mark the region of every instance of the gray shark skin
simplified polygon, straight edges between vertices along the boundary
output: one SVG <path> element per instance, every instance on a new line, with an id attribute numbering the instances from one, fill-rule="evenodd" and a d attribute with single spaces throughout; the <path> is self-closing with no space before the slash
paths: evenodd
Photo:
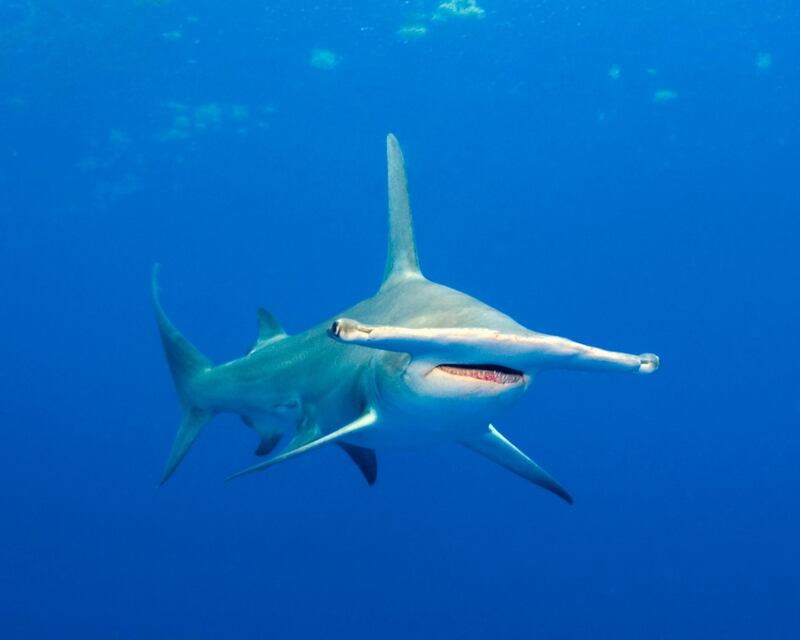
<path id="1" fill-rule="evenodd" d="M 234 412 L 261 437 L 256 454 L 268 455 L 287 432 L 292 436 L 281 453 L 230 477 L 256 472 L 329 443 L 339 445 L 359 467 L 370 485 L 377 478 L 376 448 L 411 447 L 458 442 L 571 503 L 573 498 L 551 476 L 504 437 L 490 422 L 500 410 L 523 395 L 538 372 L 555 368 L 649 374 L 659 367 L 659 358 L 652 354 L 632 355 L 604 350 L 529 330 L 501 312 L 465 294 L 425 279 L 420 270 L 414 240 L 403 157 L 395 136 L 387 136 L 389 211 L 389 244 L 383 283 L 376 295 L 302 333 L 288 336 L 270 312 L 259 309 L 259 337 L 248 355 L 215 367 L 181 335 L 164 314 L 158 299 L 157 265 L 153 273 L 153 300 L 157 323 L 184 414 L 160 483 L 170 478 L 203 428 L 218 412 Z"/>

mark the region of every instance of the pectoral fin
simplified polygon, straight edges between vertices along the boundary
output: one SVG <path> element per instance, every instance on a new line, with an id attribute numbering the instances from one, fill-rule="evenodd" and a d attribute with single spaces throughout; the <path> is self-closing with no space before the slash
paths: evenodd
<path id="1" fill-rule="evenodd" d="M 508 440 L 490 424 L 488 429 L 481 435 L 462 441 L 464 445 L 509 470 L 557 495 L 570 504 L 574 502 L 569 493 L 550 475 Z"/>
<path id="2" fill-rule="evenodd" d="M 343 438 L 373 426 L 377 420 L 377 414 L 373 409 L 369 410 L 357 419 L 341 428 L 328 434 L 296 447 L 288 449 L 282 453 L 266 461 L 243 470 L 228 477 L 227 480 L 231 480 L 240 476 L 263 470 L 273 465 L 311 450 L 328 443 L 335 442 Z"/>

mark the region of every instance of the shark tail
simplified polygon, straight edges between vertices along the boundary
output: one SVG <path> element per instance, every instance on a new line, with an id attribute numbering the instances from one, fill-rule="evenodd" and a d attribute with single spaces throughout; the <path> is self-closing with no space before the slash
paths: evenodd
<path id="1" fill-rule="evenodd" d="M 159 484 L 163 485 L 172 475 L 202 430 L 213 417 L 214 413 L 199 406 L 194 384 L 199 376 L 211 368 L 211 362 L 177 330 L 163 311 L 158 298 L 158 279 L 159 265 L 155 265 L 152 274 L 152 293 L 153 305 L 160 336 L 182 409 L 182 418 L 169 457 Z"/>

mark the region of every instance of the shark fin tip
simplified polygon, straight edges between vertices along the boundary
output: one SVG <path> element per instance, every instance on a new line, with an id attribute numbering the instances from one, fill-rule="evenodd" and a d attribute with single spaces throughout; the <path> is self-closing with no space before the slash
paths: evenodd
<path id="1" fill-rule="evenodd" d="M 174 468 L 165 470 L 157 484 L 157 488 L 162 488 L 166 484 L 173 474 Z"/>
<path id="2" fill-rule="evenodd" d="M 224 479 L 224 483 L 227 484 L 234 480 L 247 474 L 252 470 L 248 468 L 243 470 L 242 470 L 229 475 Z"/>
<path id="3" fill-rule="evenodd" d="M 161 267 L 160 263 L 153 263 L 151 270 L 151 289 L 153 301 L 156 306 L 160 305 L 159 304 L 158 296 L 159 292 L 159 278 Z"/>

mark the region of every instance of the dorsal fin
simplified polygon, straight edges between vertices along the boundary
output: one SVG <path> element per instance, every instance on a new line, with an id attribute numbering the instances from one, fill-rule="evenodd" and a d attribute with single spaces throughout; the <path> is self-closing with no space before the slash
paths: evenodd
<path id="1" fill-rule="evenodd" d="M 397 282 L 409 278 L 422 277 L 419 266 L 414 237 L 411 211 L 404 164 L 404 160 L 400 146 L 394 135 L 388 134 L 387 142 L 389 221 L 388 252 L 382 288 L 390 287 Z"/>
<path id="2" fill-rule="evenodd" d="M 257 311 L 258 322 L 259 326 L 259 333 L 258 338 L 259 342 L 273 339 L 277 337 L 281 337 L 286 335 L 285 331 L 273 314 L 261 306 Z"/>
<path id="3" fill-rule="evenodd" d="M 285 331 L 279 322 L 272 313 L 263 308 L 257 309 L 258 327 L 258 339 L 251 352 L 277 340 L 281 339 L 287 336 Z"/>

